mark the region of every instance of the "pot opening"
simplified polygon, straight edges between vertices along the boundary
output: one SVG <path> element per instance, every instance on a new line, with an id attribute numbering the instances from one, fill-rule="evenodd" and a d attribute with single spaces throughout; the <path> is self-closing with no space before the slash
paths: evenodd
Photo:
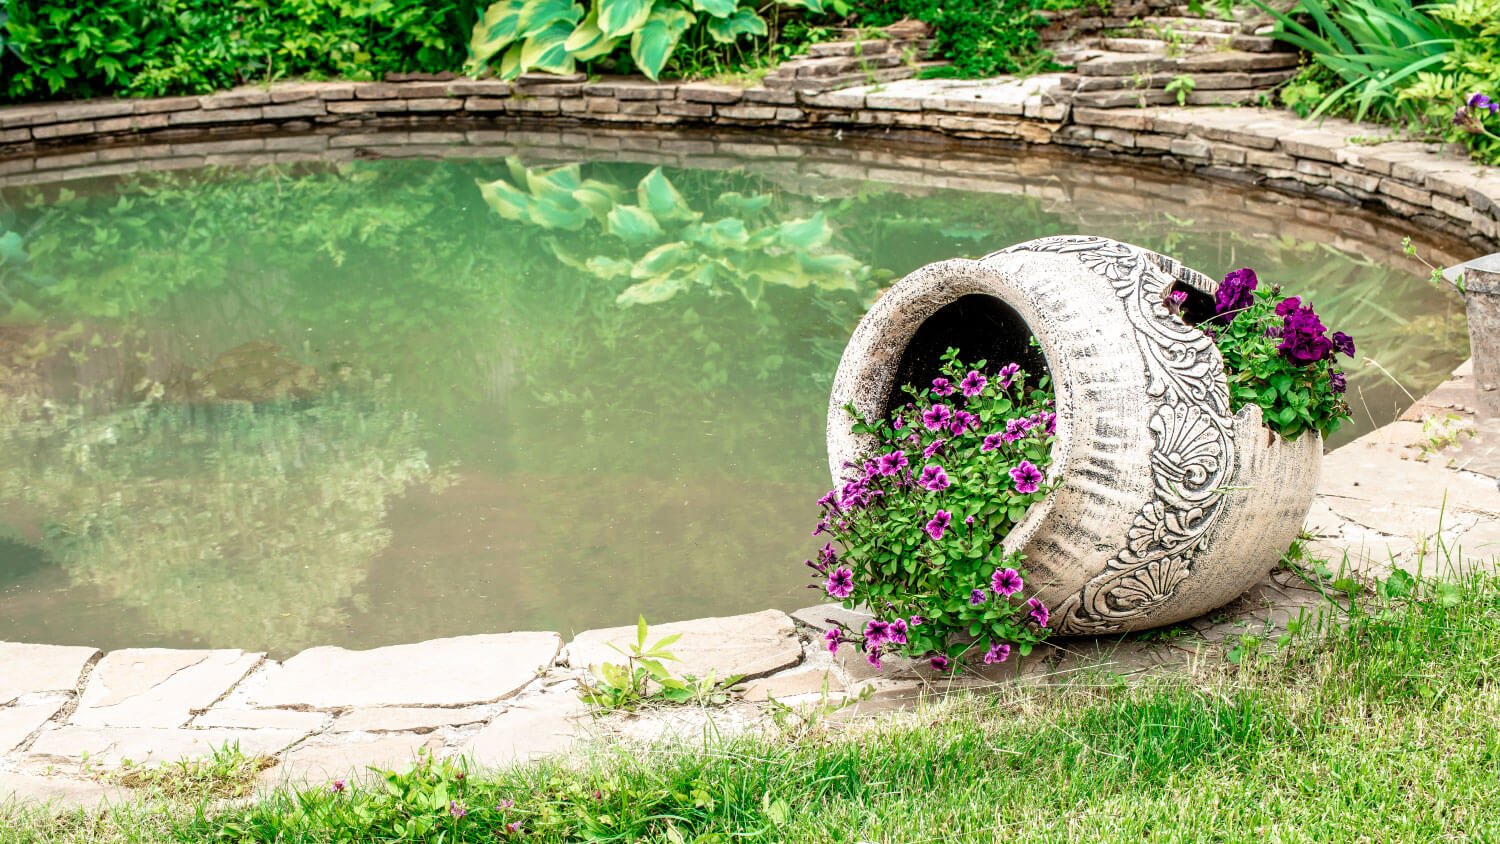
<path id="1" fill-rule="evenodd" d="M 1176 283 L 1172 289 L 1187 292 L 1187 299 L 1183 307 L 1182 315 L 1185 321 L 1192 325 L 1197 325 L 1215 317 L 1215 297 L 1186 283 Z"/>
<path id="2" fill-rule="evenodd" d="M 958 348 L 961 361 L 968 363 L 984 359 L 990 372 L 1009 362 L 1016 362 L 1035 378 L 1050 371 L 1041 350 L 1031 344 L 1033 333 L 1018 312 L 997 297 L 983 294 L 968 294 L 942 307 L 921 324 L 903 351 L 894 382 L 890 386 L 884 410 L 886 416 L 906 401 L 900 386 L 910 384 L 921 389 L 941 374 L 941 357 L 948 348 Z"/>

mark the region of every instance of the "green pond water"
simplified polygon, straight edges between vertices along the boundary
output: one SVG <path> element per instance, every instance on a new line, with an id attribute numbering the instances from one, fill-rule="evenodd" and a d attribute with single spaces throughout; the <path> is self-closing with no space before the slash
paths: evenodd
<path id="1" fill-rule="evenodd" d="M 879 287 L 922 264 L 1056 233 L 1099 233 L 1167 252 L 1214 276 L 1244 265 L 1300 291 L 1381 366 L 1356 367 L 1350 379 L 1356 422 L 1333 443 L 1390 420 L 1466 355 L 1462 307 L 1399 252 L 1404 228 L 1342 209 L 1299 214 L 1300 201 L 1249 194 L 1223 185 L 1070 161 L 1015 160 L 1011 182 L 870 165 L 842 150 L 811 148 L 800 165 L 720 158 L 697 170 L 543 148 L 508 162 L 502 154 L 207 168 L 0 190 L 0 298 L 0 639 L 106 646 L 216 646 L 288 652 L 317 643 L 364 647 L 466 633 L 591 627 L 810 604 L 801 563 L 826 475 L 823 431 L 826 394 L 845 340 Z"/>

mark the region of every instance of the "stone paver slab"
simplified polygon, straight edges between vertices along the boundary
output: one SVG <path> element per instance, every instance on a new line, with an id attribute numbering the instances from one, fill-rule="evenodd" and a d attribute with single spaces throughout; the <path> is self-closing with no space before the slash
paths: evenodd
<path id="1" fill-rule="evenodd" d="M 83 670 L 100 652 L 97 648 L 70 646 L 46 645 L 0 642 L 0 705 L 23 695 L 59 691 L 74 691 Z"/>
<path id="2" fill-rule="evenodd" d="M 334 732 L 403 732 L 407 731 L 428 732 L 440 727 L 479 723 L 487 720 L 495 714 L 494 707 L 437 708 L 432 707 L 378 707 L 353 709 L 340 714 L 330 729 Z"/>
<path id="3" fill-rule="evenodd" d="M 195 712 L 207 708 L 222 697 L 261 661 L 262 656 L 234 650 L 179 650 L 147 648 L 119 650 L 109 653 L 98 663 L 69 722 L 81 726 L 153 727 L 164 728 L 184 726 Z"/>
<path id="4" fill-rule="evenodd" d="M 308 733 L 322 731 L 333 717 L 326 713 L 284 709 L 266 709 L 214 707 L 193 718 L 191 726 L 199 728 L 214 727 L 291 729 Z"/>
<path id="5" fill-rule="evenodd" d="M 369 706 L 459 706 L 494 702 L 514 695 L 554 661 L 562 643 L 556 633 L 521 632 L 445 638 L 414 644 L 355 651 L 337 647 L 316 647 L 295 655 L 278 668 L 267 672 L 265 684 L 246 694 L 251 704 L 262 707 L 339 708 Z"/>
<path id="6" fill-rule="evenodd" d="M 373 739 L 353 739 L 341 742 L 323 741 L 305 743 L 284 754 L 279 764 L 263 772 L 257 780 L 264 786 L 325 783 L 335 779 L 359 780 L 373 776 L 371 769 L 404 770 L 415 761 L 420 751 L 436 752 L 444 743 L 441 737 L 432 734 L 396 733 Z"/>
<path id="7" fill-rule="evenodd" d="M 778 700 L 805 695 L 816 695 L 826 692 L 830 695 L 842 692 L 846 686 L 833 670 L 826 669 L 777 674 L 750 682 L 744 690 L 742 699 L 747 702 L 759 702 L 774 698 Z"/>
<path id="8" fill-rule="evenodd" d="M 681 638 L 668 648 L 679 660 L 667 665 L 674 674 L 688 674 L 703 677 L 711 673 L 720 678 L 737 675 L 752 679 L 795 665 L 802 660 L 802 649 L 792 620 L 784 611 L 767 610 L 746 615 L 707 618 L 652 626 L 648 636 L 648 645 L 670 634 L 681 634 Z M 625 658 L 610 645 L 626 650 L 637 641 L 637 628 L 633 626 L 584 631 L 568 645 L 568 664 L 579 668 L 608 662 L 623 663 Z"/>
<path id="9" fill-rule="evenodd" d="M 217 749 L 237 744 L 246 756 L 272 755 L 305 736 L 303 731 L 279 729 L 172 729 L 129 727 L 93 727 L 65 726 L 43 732 L 30 747 L 24 763 L 29 767 L 43 767 L 58 763 L 81 763 L 86 759 L 91 766 L 115 767 L 128 760 L 135 764 L 158 765 L 182 760 L 209 757 Z"/>
<path id="10" fill-rule="evenodd" d="M 548 707 L 517 707 L 500 714 L 462 747 L 460 753 L 479 765 L 497 767 L 527 762 L 541 757 L 565 753 L 584 736 L 587 721 Z"/>
<path id="11" fill-rule="evenodd" d="M 74 779 L 57 776 L 46 776 L 0 771 L 0 806 L 12 800 L 29 804 L 45 804 L 57 811 L 95 807 L 102 804 L 118 802 L 129 797 L 128 792 L 117 787 L 108 786 L 96 781 Z"/>
<path id="12" fill-rule="evenodd" d="M 11 706 L 0 708 L 0 756 L 15 749 L 28 737 L 48 721 L 62 709 L 66 702 L 62 697 L 50 702 Z"/>

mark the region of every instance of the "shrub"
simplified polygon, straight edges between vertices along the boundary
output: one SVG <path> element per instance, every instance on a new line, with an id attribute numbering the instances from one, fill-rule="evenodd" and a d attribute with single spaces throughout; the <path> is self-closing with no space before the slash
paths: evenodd
<path id="1" fill-rule="evenodd" d="M 1047 23 L 1037 10 L 1077 4 L 1052 2 L 1048 0 L 854 0 L 852 16 L 866 26 L 884 26 L 904 18 L 921 20 L 933 26 L 934 54 L 953 63 L 929 74 L 965 78 L 979 78 L 1009 73 L 1038 71 L 1048 66 L 1050 54 L 1042 49 L 1038 30 Z"/>
<path id="2" fill-rule="evenodd" d="M 865 420 L 850 407 L 856 433 L 872 435 L 880 444 L 875 457 L 852 469 L 855 477 L 819 499 L 823 517 L 813 534 L 830 536 L 816 559 L 807 561 L 829 596 L 849 607 L 868 606 L 876 616 L 863 630 L 831 629 L 826 640 L 831 651 L 852 642 L 877 669 L 885 653 L 926 656 L 939 671 L 979 654 L 984 663 L 1004 662 L 1014 648 L 1023 656 L 1045 636 L 1049 610 L 1035 598 L 1022 600 L 1026 574 L 1020 554 L 1003 549 L 1001 540 L 1050 489 L 1043 481 L 1056 424 L 1048 377 L 1034 381 L 1013 362 L 986 374 L 986 360 L 965 367 L 952 348 L 943 357 L 943 374 L 926 390 L 904 387 L 911 400 L 887 420 Z"/>

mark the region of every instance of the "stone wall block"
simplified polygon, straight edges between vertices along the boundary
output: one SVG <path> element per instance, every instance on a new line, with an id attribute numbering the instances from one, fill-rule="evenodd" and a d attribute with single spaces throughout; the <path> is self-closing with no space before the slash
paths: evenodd
<path id="1" fill-rule="evenodd" d="M 182 125 L 198 125 L 210 123 L 251 122 L 262 119 L 262 109 L 258 107 L 245 107 L 241 108 L 226 108 L 211 110 L 178 111 L 170 113 L 169 124 L 173 126 Z"/>
<path id="2" fill-rule="evenodd" d="M 767 105 L 740 105 L 721 107 L 717 109 L 718 116 L 729 120 L 764 121 L 775 120 L 778 108 Z"/>
<path id="3" fill-rule="evenodd" d="M 327 113 L 327 109 L 322 100 L 311 98 L 280 104 L 262 106 L 262 113 L 264 118 L 273 120 L 320 116 Z"/>
<path id="4" fill-rule="evenodd" d="M 682 84 L 678 89 L 678 98 L 684 102 L 718 104 L 732 104 L 740 102 L 744 95 L 743 89 L 735 86 L 701 82 Z"/>
<path id="5" fill-rule="evenodd" d="M 460 99 L 443 96 L 445 97 L 417 98 L 406 100 L 406 108 L 409 112 L 420 113 L 451 112 L 464 110 L 464 101 Z"/>
<path id="6" fill-rule="evenodd" d="M 256 88 L 241 88 L 217 94 L 206 95 L 199 98 L 199 107 L 205 110 L 212 110 L 238 108 L 263 105 L 271 102 L 271 96 L 268 90 Z"/>
<path id="7" fill-rule="evenodd" d="M 464 101 L 464 110 L 473 113 L 493 113 L 506 111 L 511 99 L 507 98 L 485 96 L 469 96 Z"/>
<path id="8" fill-rule="evenodd" d="M 361 100 L 392 99 L 400 96 L 400 86 L 389 83 L 362 83 L 354 87 L 354 97 Z"/>
<path id="9" fill-rule="evenodd" d="M 1384 178 L 1379 181 L 1378 189 L 1381 194 L 1398 199 L 1415 207 L 1427 208 L 1431 206 L 1431 194 L 1427 191 L 1414 187 L 1393 178 Z"/>

